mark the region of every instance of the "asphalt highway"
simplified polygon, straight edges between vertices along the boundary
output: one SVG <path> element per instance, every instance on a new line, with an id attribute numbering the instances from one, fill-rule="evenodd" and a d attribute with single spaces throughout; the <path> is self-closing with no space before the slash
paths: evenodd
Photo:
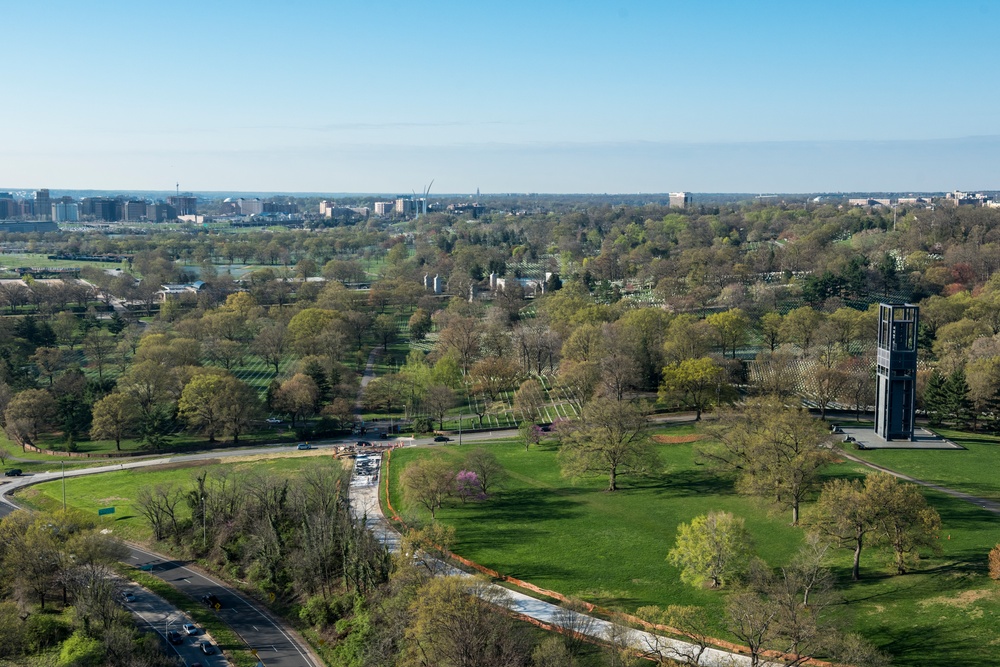
<path id="1" fill-rule="evenodd" d="M 205 655 L 200 648 L 200 644 L 207 641 L 218 649 L 216 641 L 205 633 L 203 629 L 198 628 L 197 634 L 189 636 L 182 630 L 182 626 L 189 623 L 195 624 L 191 618 L 162 598 L 144 589 L 134 586 L 125 586 L 134 594 L 135 600 L 123 604 L 126 608 L 163 638 L 164 644 L 170 647 L 168 651 L 177 655 L 188 665 L 199 663 L 205 667 L 226 667 L 231 665 L 218 650 L 212 655 Z M 177 645 L 168 643 L 166 639 L 168 631 L 178 632 L 183 641 Z"/>
<path id="2" fill-rule="evenodd" d="M 190 567 L 182 561 L 167 559 L 160 555 L 131 545 L 128 563 L 146 570 L 192 598 L 192 605 L 204 604 L 200 601 L 203 596 L 214 594 L 221 603 L 221 608 L 214 612 L 242 638 L 246 645 L 258 651 L 258 659 L 267 667 L 314 667 L 315 663 L 311 658 L 308 650 L 276 623 L 270 616 L 229 587 L 215 579 Z M 231 647 L 222 645 L 222 649 L 242 647 Z"/>

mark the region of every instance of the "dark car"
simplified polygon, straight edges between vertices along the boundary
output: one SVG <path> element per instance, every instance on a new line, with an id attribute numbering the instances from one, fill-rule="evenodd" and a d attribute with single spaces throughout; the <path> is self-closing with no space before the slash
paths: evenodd
<path id="1" fill-rule="evenodd" d="M 17 477 L 21 476 L 23 472 L 21 469 L 13 468 L 5 471 L 4 475 L 8 477 Z"/>
<path id="2" fill-rule="evenodd" d="M 355 443 L 357 447 L 371 447 L 373 443 L 366 441 L 359 441 Z"/>
<path id="3" fill-rule="evenodd" d="M 452 439 L 446 436 L 440 435 L 433 437 L 433 442 L 450 442 Z"/>
<path id="4" fill-rule="evenodd" d="M 183 644 L 184 639 L 178 632 L 174 631 L 169 631 L 167 634 L 167 639 L 170 644 L 177 645 Z"/>
<path id="5" fill-rule="evenodd" d="M 202 642 L 199 647 L 202 652 L 206 655 L 213 655 L 215 652 L 215 647 L 209 642 Z"/>
<path id="6" fill-rule="evenodd" d="M 219 599 L 215 594 L 211 594 L 202 596 L 201 600 L 208 606 L 212 607 L 216 609 L 221 609 L 223 605 Z"/>

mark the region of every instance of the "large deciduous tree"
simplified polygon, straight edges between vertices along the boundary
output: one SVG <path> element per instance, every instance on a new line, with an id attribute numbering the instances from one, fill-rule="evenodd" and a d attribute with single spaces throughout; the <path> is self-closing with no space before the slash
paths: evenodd
<path id="1" fill-rule="evenodd" d="M 659 458 L 647 432 L 646 415 L 644 408 L 632 403 L 623 403 L 607 398 L 599 398 L 586 405 L 579 420 L 568 432 L 559 453 L 564 474 L 575 476 L 590 474 L 604 474 L 608 476 L 608 491 L 615 491 L 619 488 L 617 480 L 620 475 L 638 475 L 650 473 L 659 465 Z"/>
<path id="2" fill-rule="evenodd" d="M 802 408 L 787 408 L 778 398 L 751 399 L 740 408 L 724 412 L 710 429 L 716 444 L 700 449 L 699 454 L 722 470 L 736 476 L 736 487 L 740 492 L 767 498 L 792 512 L 792 524 L 798 524 L 800 505 L 818 485 L 819 471 L 833 458 L 823 446 L 828 437 L 822 422 L 813 418 Z"/>
<path id="3" fill-rule="evenodd" d="M 447 462 L 439 458 L 427 458 L 410 463 L 403 471 L 400 476 L 400 481 L 405 495 L 409 501 L 423 506 L 430 512 L 432 520 L 436 517 L 436 512 L 442 505 L 445 499 L 451 492 L 454 486 L 455 471 L 451 468 Z"/>
<path id="4" fill-rule="evenodd" d="M 675 546 L 670 551 L 667 558 L 670 563 L 681 570 L 681 581 L 700 588 L 705 582 L 714 588 L 723 586 L 737 579 L 747 572 L 752 554 L 752 541 L 743 519 L 728 512 L 721 511 L 695 517 L 690 523 L 683 523 L 678 526 Z"/>
<path id="5" fill-rule="evenodd" d="M 5 411 L 5 420 L 8 425 L 15 423 L 23 425 L 25 435 L 33 442 L 37 439 L 40 432 L 50 427 L 56 415 L 56 402 L 48 391 L 36 389 L 28 389 L 18 393 L 11 398 Z"/>
<path id="6" fill-rule="evenodd" d="M 200 430 L 208 436 L 210 442 L 215 442 L 217 433 L 222 430 L 222 404 L 225 399 L 223 394 L 224 380 L 221 375 L 213 373 L 206 373 L 195 376 L 185 385 L 178 403 L 178 415 L 186 421 L 191 428 Z"/>
<path id="7" fill-rule="evenodd" d="M 510 603 L 506 593 L 485 581 L 463 577 L 433 577 L 419 589 L 410 609 L 410 621 L 405 632 L 407 647 L 400 664 L 406 667 L 421 667 L 427 665 L 442 667 L 518 667 L 527 664 L 530 646 L 527 635 L 504 610 L 509 609 Z"/>
<path id="8" fill-rule="evenodd" d="M 96 440 L 107 439 L 114 440 L 117 451 L 121 449 L 120 443 L 122 439 L 132 434 L 138 425 L 140 417 L 139 404 L 133 396 L 118 392 L 114 392 L 97 401 L 93 406 L 92 413 L 91 438 Z"/>
<path id="9" fill-rule="evenodd" d="M 288 414 L 291 418 L 293 427 L 298 418 L 309 415 L 314 411 L 319 394 L 319 390 L 314 380 L 305 374 L 299 373 L 282 383 L 275 393 L 272 403 L 275 408 Z"/>
<path id="10" fill-rule="evenodd" d="M 701 419 L 702 413 L 712 405 L 728 397 L 730 388 L 726 382 L 727 370 L 710 357 L 702 357 L 695 359 L 686 359 L 666 366 L 663 370 L 663 381 L 660 387 L 660 396 L 667 398 L 672 396 L 681 400 L 684 405 L 696 411 L 696 421 Z"/>
<path id="11" fill-rule="evenodd" d="M 439 421 L 439 428 L 443 430 L 443 421 L 448 411 L 457 404 L 457 398 L 454 391 L 449 386 L 438 384 L 428 386 L 424 400 L 424 405 L 429 413 Z"/>

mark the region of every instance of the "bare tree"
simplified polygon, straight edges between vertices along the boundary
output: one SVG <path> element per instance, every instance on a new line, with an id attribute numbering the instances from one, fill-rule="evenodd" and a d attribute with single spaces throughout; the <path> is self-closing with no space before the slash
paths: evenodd
<path id="1" fill-rule="evenodd" d="M 659 464 L 658 456 L 648 436 L 645 412 L 641 407 L 631 403 L 621 403 L 613 399 L 599 398 L 586 405 L 579 422 L 569 433 L 559 453 L 564 473 L 571 476 L 577 476 L 596 473 L 608 475 L 608 492 L 617 490 L 617 477 L 623 474 L 647 474 Z"/>
<path id="2" fill-rule="evenodd" d="M 424 405 L 429 413 L 439 421 L 439 429 L 443 429 L 443 422 L 448 410 L 455 406 L 457 399 L 454 392 L 449 386 L 439 384 L 428 387 L 424 401 Z"/>

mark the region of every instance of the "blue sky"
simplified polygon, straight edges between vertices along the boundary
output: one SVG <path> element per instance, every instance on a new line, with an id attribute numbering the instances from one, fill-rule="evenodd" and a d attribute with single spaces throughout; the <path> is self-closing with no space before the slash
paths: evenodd
<path id="1" fill-rule="evenodd" d="M 170 189 L 177 180 L 187 190 L 408 192 L 434 180 L 437 192 L 577 192 L 925 190 L 1000 188 L 1000 93 L 995 66 L 1000 62 L 1000 4 L 993 0 L 938 2 L 631 2 L 327 2 L 304 0 L 279 2 L 4 2 L 6 101 L 0 108 L 0 186 L 33 188 Z"/>

